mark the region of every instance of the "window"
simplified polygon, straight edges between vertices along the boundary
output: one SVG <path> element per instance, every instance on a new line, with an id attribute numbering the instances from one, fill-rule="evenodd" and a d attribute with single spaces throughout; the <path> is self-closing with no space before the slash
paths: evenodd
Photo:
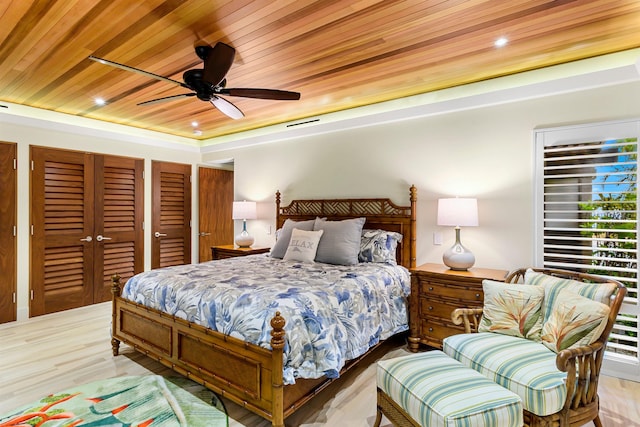
<path id="1" fill-rule="evenodd" d="M 604 370 L 610 374 L 636 380 L 640 379 L 638 333 L 639 322 L 638 297 L 638 226 L 637 213 L 638 140 L 640 133 L 640 121 L 622 121 L 542 130 L 535 132 L 536 168 L 535 186 L 536 230 L 536 254 L 535 265 L 572 270 L 615 278 L 627 287 L 627 295 L 610 338 L 605 355 Z"/>

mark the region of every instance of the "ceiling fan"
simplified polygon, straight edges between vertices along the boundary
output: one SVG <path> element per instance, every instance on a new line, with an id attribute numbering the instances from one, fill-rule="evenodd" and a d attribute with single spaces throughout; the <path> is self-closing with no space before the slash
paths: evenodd
<path id="1" fill-rule="evenodd" d="M 142 102 L 136 105 L 149 105 L 182 98 L 195 96 L 200 100 L 209 102 L 224 114 L 234 119 L 244 118 L 243 112 L 232 103 L 221 96 L 222 95 L 261 99 L 282 100 L 300 100 L 300 93 L 273 89 L 247 88 L 226 88 L 226 75 L 234 62 L 235 48 L 219 41 L 214 47 L 207 45 L 199 45 L 194 48 L 197 56 L 203 60 L 203 68 L 186 70 L 183 74 L 183 82 L 104 59 L 93 56 L 88 56 L 91 60 L 125 70 L 138 73 L 148 77 L 178 85 L 193 92 L 175 95 Z"/>

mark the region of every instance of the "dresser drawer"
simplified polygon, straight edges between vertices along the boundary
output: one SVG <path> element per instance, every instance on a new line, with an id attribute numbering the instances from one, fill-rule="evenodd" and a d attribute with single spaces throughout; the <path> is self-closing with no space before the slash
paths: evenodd
<path id="1" fill-rule="evenodd" d="M 420 300 L 420 315 L 434 317 L 441 319 L 446 323 L 451 323 L 451 314 L 455 309 L 465 307 L 459 302 L 448 302 L 438 301 L 423 297 Z"/>
<path id="2" fill-rule="evenodd" d="M 469 302 L 477 301 L 481 306 L 483 301 L 483 294 L 481 285 L 474 288 L 464 287 L 465 286 L 443 285 L 443 284 L 426 281 L 427 282 L 421 282 L 420 291 L 421 295 L 424 296 L 432 295 L 435 297 L 441 297 L 458 300 L 463 300 Z"/>
<path id="3" fill-rule="evenodd" d="M 451 324 L 445 325 L 427 318 L 421 320 L 421 337 L 425 340 L 428 345 L 439 347 L 441 348 L 443 339 L 454 334 L 464 333 L 464 328 L 456 326 Z"/>

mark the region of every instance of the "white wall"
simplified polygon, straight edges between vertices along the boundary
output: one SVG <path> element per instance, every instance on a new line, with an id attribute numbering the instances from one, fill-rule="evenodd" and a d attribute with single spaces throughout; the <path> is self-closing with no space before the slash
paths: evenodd
<path id="1" fill-rule="evenodd" d="M 462 242 L 475 253 L 477 267 L 510 269 L 533 264 L 533 129 L 559 125 L 640 117 L 640 81 L 618 85 L 405 121 L 335 132 L 263 145 L 204 154 L 203 160 L 234 158 L 236 198 L 259 200 L 259 220 L 248 222 L 249 231 L 256 237 L 256 244 L 272 245 L 273 236 L 267 233 L 275 222 L 274 191 L 280 189 L 284 205 L 291 199 L 318 197 L 390 197 L 398 203 L 408 204 L 408 189 L 411 184 L 418 186 L 418 220 L 417 263 L 441 262 L 441 253 L 454 242 L 454 229 L 436 227 L 437 198 L 448 196 L 473 196 L 478 198 L 480 227 L 462 229 Z M 432 245 L 434 231 L 443 232 L 443 246 Z"/>
<path id="2" fill-rule="evenodd" d="M 32 126 L 4 121 L 0 123 L 0 141 L 17 143 L 18 157 L 18 197 L 17 206 L 18 216 L 17 233 L 18 237 L 17 246 L 18 263 L 17 268 L 17 297 L 18 319 L 28 318 L 29 296 L 29 245 L 30 185 L 30 164 L 29 149 L 30 145 L 51 147 L 131 157 L 144 159 L 146 177 L 150 177 L 152 160 L 168 161 L 195 165 L 201 158 L 198 150 L 173 149 L 126 142 L 84 134 L 45 129 L 39 126 Z M 145 224 L 151 224 L 151 179 L 145 179 Z M 150 250 L 151 244 L 150 225 L 145 228 L 145 270 L 150 269 Z M 197 221 L 197 205 L 194 199 L 193 210 Z M 197 249 L 193 248 L 191 252 L 197 254 Z M 192 238 L 195 246 L 198 239 Z M 193 190 L 197 191 L 197 185 L 193 185 Z"/>
<path id="3" fill-rule="evenodd" d="M 418 186 L 418 263 L 441 262 L 441 254 L 454 240 L 454 230 L 435 226 L 436 204 L 438 197 L 458 195 L 478 197 L 480 226 L 462 230 L 462 242 L 475 253 L 477 267 L 511 269 L 532 264 L 533 224 L 532 194 L 533 182 L 533 129 L 560 125 L 640 117 L 640 81 L 610 86 L 386 124 L 371 123 L 368 127 L 346 130 L 239 149 L 232 149 L 202 155 L 192 147 L 168 148 L 166 143 L 153 146 L 102 137 L 0 121 L 0 141 L 18 142 L 18 309 L 20 318 L 26 317 L 28 306 L 29 264 L 29 144 L 144 158 L 146 172 L 151 172 L 151 159 L 193 164 L 195 169 L 197 163 L 234 158 L 235 198 L 259 201 L 258 215 L 262 219 L 248 222 L 248 227 L 259 245 L 272 245 L 275 220 L 274 191 L 281 190 L 284 204 L 293 198 L 332 197 L 390 197 L 399 204 L 408 204 L 408 189 L 411 184 Z M 150 224 L 151 190 L 149 178 L 145 183 L 145 222 Z M 145 270 L 150 267 L 150 232 L 148 226 L 145 235 Z M 434 231 L 443 232 L 443 246 L 433 246 Z M 197 199 L 193 196 L 194 232 L 197 228 Z M 194 235 L 192 253 L 197 256 L 197 239 Z M 242 225 L 237 221 L 236 233 Z M 197 195 L 197 183 L 192 189 Z"/>

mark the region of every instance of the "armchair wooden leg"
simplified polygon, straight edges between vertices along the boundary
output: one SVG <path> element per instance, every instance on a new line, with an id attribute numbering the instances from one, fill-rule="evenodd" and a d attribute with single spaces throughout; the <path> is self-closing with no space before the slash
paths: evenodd
<path id="1" fill-rule="evenodd" d="M 376 419 L 374 423 L 373 427 L 379 427 L 381 422 L 382 417 L 382 413 L 380 408 L 378 405 L 376 415 Z"/>

